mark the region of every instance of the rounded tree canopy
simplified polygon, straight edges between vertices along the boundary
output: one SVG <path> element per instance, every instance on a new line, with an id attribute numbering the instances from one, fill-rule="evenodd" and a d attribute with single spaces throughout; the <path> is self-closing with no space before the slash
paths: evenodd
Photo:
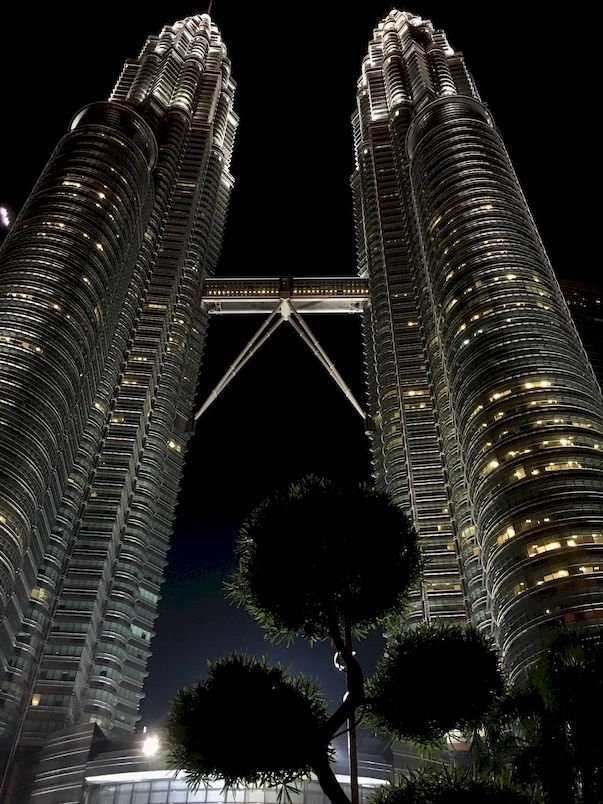
<path id="1" fill-rule="evenodd" d="M 223 779 L 226 787 L 241 785 L 270 785 L 285 784 L 311 772 L 316 750 L 324 750 L 328 737 L 323 734 L 328 715 L 326 705 L 315 683 L 302 677 L 290 678 L 280 666 L 268 666 L 265 661 L 236 654 L 228 658 L 208 664 L 208 678 L 193 686 L 179 690 L 172 704 L 168 721 L 168 741 L 173 768 L 186 772 L 190 784 L 193 788 L 210 779 Z"/>
<path id="2" fill-rule="evenodd" d="M 297 635 L 313 641 L 328 638 L 334 627 L 342 631 L 347 624 L 358 637 L 402 606 L 408 589 L 417 579 L 420 568 L 420 557 L 415 533 L 407 518 L 387 496 L 365 485 L 342 489 L 326 479 L 310 476 L 269 498 L 254 510 L 241 529 L 238 544 L 240 562 L 229 587 L 231 596 L 237 603 L 245 605 L 272 638 L 291 638 Z"/>
<path id="3" fill-rule="evenodd" d="M 372 725 L 402 739 L 424 742 L 435 741 L 454 729 L 467 730 L 480 724 L 496 695 L 502 691 L 503 683 L 497 657 L 488 639 L 473 627 L 452 625 L 430 625 L 426 624 L 400 634 L 391 640 L 371 679 L 367 683 L 367 713 Z"/>

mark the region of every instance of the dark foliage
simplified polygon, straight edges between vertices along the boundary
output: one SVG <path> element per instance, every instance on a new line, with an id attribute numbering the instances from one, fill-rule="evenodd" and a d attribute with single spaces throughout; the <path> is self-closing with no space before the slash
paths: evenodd
<path id="1" fill-rule="evenodd" d="M 548 804 L 565 804 L 577 797 L 586 804 L 599 804 L 603 799 L 603 747 L 596 731 L 603 716 L 603 634 L 599 631 L 584 632 L 564 630 L 558 634 L 524 681 L 508 691 L 494 711 L 488 731 L 490 752 L 511 761 L 518 779 L 526 783 L 540 784 Z"/>
<path id="2" fill-rule="evenodd" d="M 307 679 L 287 677 L 282 666 L 270 667 L 263 661 L 239 655 L 208 664 L 208 678 L 194 686 L 181 689 L 173 701 L 168 723 L 168 740 L 173 767 L 186 772 L 192 788 L 209 779 L 223 778 L 227 787 L 240 784 L 284 785 L 310 772 L 315 762 L 317 752 L 324 754 L 328 751 L 323 729 L 327 718 L 326 706 L 315 684 Z"/>
<path id="3" fill-rule="evenodd" d="M 367 684 L 367 711 L 370 721 L 375 727 L 402 739 L 427 742 L 441 738 L 447 731 L 473 729 L 481 722 L 492 703 L 493 697 L 502 691 L 502 679 L 496 655 L 488 639 L 472 627 L 433 625 L 423 625 L 395 637 L 390 643 L 374 674 Z"/>
<path id="4" fill-rule="evenodd" d="M 253 511 L 241 530 L 238 543 L 240 563 L 229 587 L 230 595 L 236 602 L 245 606 L 273 638 L 291 638 L 298 635 L 310 640 L 321 640 L 333 635 L 334 626 L 343 633 L 346 624 L 351 626 L 353 635 L 361 635 L 403 604 L 408 588 L 416 581 L 420 568 L 420 558 L 415 534 L 407 518 L 388 497 L 366 486 L 341 488 L 324 479 L 310 476 L 269 498 Z"/>
<path id="5" fill-rule="evenodd" d="M 395 786 L 382 788 L 372 797 L 371 804 L 540 804 L 541 799 L 529 792 L 494 780 L 477 778 L 472 775 L 456 773 L 450 770 L 442 769 L 441 771 L 419 773 L 403 779 Z"/>

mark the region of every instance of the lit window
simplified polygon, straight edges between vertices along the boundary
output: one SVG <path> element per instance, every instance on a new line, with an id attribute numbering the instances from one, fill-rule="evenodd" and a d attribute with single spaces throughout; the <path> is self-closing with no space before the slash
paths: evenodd
<path id="1" fill-rule="evenodd" d="M 533 557 L 542 553 L 556 550 L 561 548 L 561 543 L 556 541 L 541 545 L 533 545 L 529 548 L 527 552 L 529 557 Z"/>

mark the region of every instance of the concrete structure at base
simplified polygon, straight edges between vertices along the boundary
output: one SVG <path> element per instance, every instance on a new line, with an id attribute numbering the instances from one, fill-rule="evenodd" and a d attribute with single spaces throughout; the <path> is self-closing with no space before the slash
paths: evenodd
<path id="1" fill-rule="evenodd" d="M 38 804 L 64 804 L 69 801 L 84 804 L 251 804 L 277 804 L 279 793 L 277 788 L 246 787 L 225 789 L 222 781 L 218 780 L 194 790 L 190 789 L 183 774 L 170 769 L 161 733 L 137 734 L 125 739 L 109 740 L 95 724 L 83 724 L 46 743 L 40 759 L 37 785 L 32 800 Z M 309 779 L 296 785 L 297 791 L 291 794 L 291 804 L 329 804 L 316 780 Z M 368 804 L 369 798 L 375 789 L 388 783 L 382 778 L 373 778 L 361 775 L 359 779 L 361 804 Z M 337 775 L 342 787 L 349 794 L 349 776 Z"/>

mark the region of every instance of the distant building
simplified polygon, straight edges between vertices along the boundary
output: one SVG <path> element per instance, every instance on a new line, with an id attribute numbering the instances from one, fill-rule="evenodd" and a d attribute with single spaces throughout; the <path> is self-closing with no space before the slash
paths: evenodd
<path id="1" fill-rule="evenodd" d="M 572 316 L 600 386 L 603 387 L 603 287 L 592 284 L 561 279 L 561 286 Z"/>

